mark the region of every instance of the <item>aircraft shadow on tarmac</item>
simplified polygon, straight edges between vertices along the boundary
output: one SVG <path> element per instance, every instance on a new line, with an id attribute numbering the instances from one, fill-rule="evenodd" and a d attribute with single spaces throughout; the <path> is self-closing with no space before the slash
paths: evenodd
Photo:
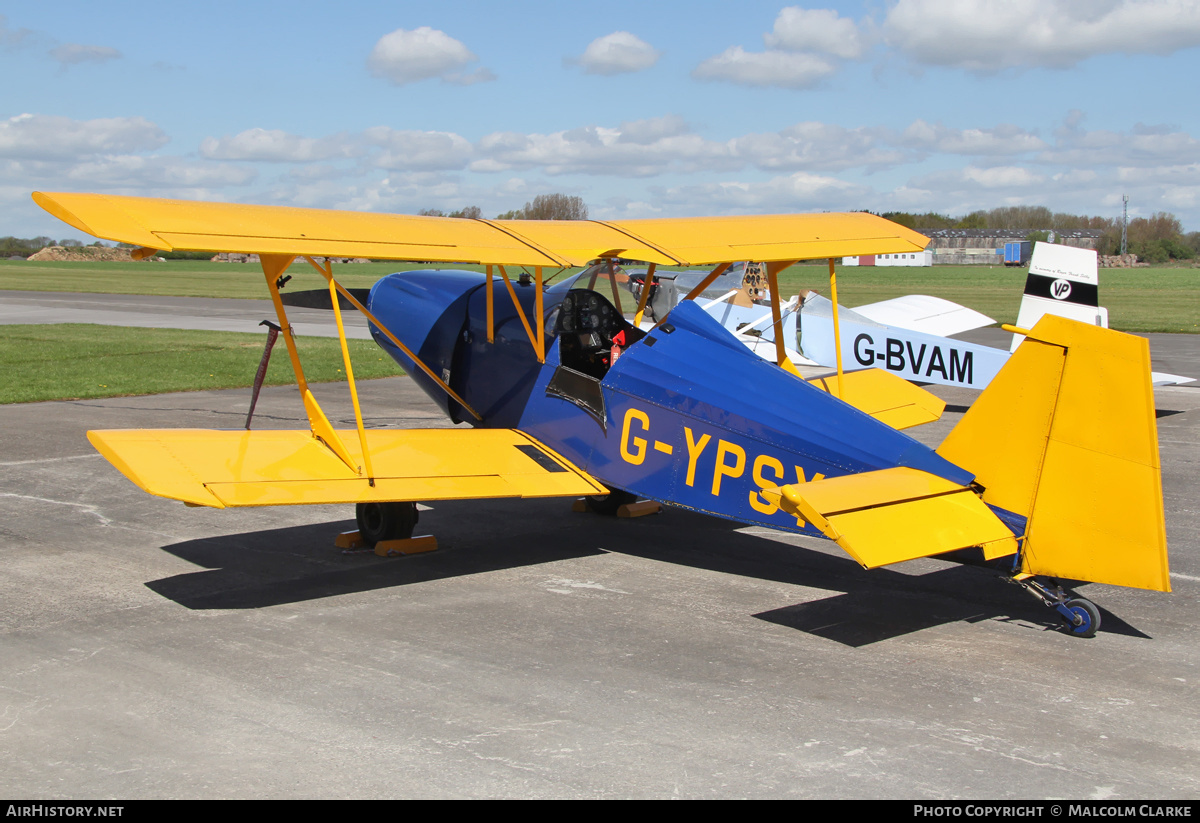
<path id="1" fill-rule="evenodd" d="M 572 513 L 564 500 L 439 502 L 434 511 L 424 512 L 416 534 L 432 532 L 440 539 L 438 552 L 403 558 L 379 558 L 369 551 L 343 553 L 332 545 L 337 533 L 355 528 L 353 521 L 338 521 L 197 539 L 162 547 L 166 551 L 205 569 L 148 582 L 147 588 L 190 609 L 253 609 L 615 552 L 633 557 L 840 593 L 752 616 L 855 648 L 951 622 L 1011 621 L 1037 631 L 1060 631 L 1058 615 L 986 570 L 951 564 L 920 576 L 884 569 L 865 571 L 848 558 L 736 531 L 735 523 L 673 508 L 659 516 L 628 520 Z M 1104 609 L 1102 632 L 1146 638 L 1145 634 Z"/>

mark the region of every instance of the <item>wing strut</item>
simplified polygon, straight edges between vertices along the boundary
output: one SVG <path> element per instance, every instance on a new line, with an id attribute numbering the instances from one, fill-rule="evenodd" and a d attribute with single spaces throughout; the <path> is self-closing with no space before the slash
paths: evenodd
<path id="1" fill-rule="evenodd" d="M 773 332 L 777 358 L 777 365 L 799 376 L 799 374 L 787 356 L 785 348 L 780 301 L 780 293 L 777 281 L 777 274 L 792 264 L 796 261 L 774 261 L 763 264 L 766 270 L 770 294 L 773 326 Z"/>
<path id="2" fill-rule="evenodd" d="M 351 470 L 358 473 L 361 469 L 352 458 L 309 389 L 300 361 L 295 341 L 294 330 L 286 317 L 277 282 L 295 259 L 295 255 L 269 254 L 260 254 L 260 262 L 284 337 L 297 383 L 313 435 L 322 441 Z"/>
<path id="3" fill-rule="evenodd" d="M 531 344 L 539 361 L 544 363 L 545 354 L 544 289 L 545 283 L 542 266 L 538 265 L 534 266 L 536 291 L 535 300 L 535 311 L 538 327 L 536 339 L 531 325 L 518 299 L 504 266 L 494 266 L 489 263 L 486 267 L 486 286 L 485 291 L 487 338 L 488 343 L 494 343 L 494 302 L 492 286 L 494 275 L 493 268 L 498 268 L 505 283 L 514 307 L 526 331 Z"/>
<path id="4" fill-rule="evenodd" d="M 834 257 L 830 257 L 828 261 L 833 316 L 834 335 L 835 339 L 836 365 L 838 380 L 835 396 L 840 399 L 843 373 L 842 354 L 839 320 Z"/>
<path id="5" fill-rule="evenodd" d="M 357 430 L 368 482 L 372 488 L 375 484 L 375 476 L 365 434 L 357 391 L 345 334 L 336 282 L 332 276 L 332 264 L 326 259 L 324 267 L 318 265 L 311 256 L 304 256 L 308 262 L 325 276 L 329 285 L 331 304 L 334 312 L 352 404 L 354 410 Z M 358 473 L 362 474 L 361 467 Z"/>
<path id="6" fill-rule="evenodd" d="M 640 296 L 633 323 L 636 326 L 640 326 L 648 300 L 652 283 L 654 282 L 656 267 L 656 263 L 651 262 L 644 278 L 642 292 Z"/>
<path id="7" fill-rule="evenodd" d="M 486 287 L 485 291 L 486 307 L 487 341 L 490 344 L 494 342 L 494 306 L 492 285 L 493 277 L 493 265 L 489 263 L 486 267 Z"/>
<path id="8" fill-rule="evenodd" d="M 544 317 L 543 276 L 543 267 L 535 265 L 535 284 L 536 288 L 535 305 L 535 313 L 538 319 L 537 350 L 537 355 L 540 362 L 544 363 L 545 349 L 545 331 L 546 325 Z"/>
<path id="9" fill-rule="evenodd" d="M 500 272 L 519 318 L 522 323 L 539 362 L 544 364 L 544 346 L 539 347 L 544 332 L 539 331 L 539 335 L 535 338 L 534 332 L 518 299 L 510 279 L 507 274 L 504 266 L 497 266 Z M 541 297 L 541 282 L 540 267 L 538 267 L 537 299 L 540 305 Z M 539 329 L 544 328 L 544 321 L 538 317 Z M 490 287 L 488 293 L 490 297 Z"/>
<path id="10" fill-rule="evenodd" d="M 428 376 L 433 380 L 450 396 L 478 420 L 482 420 L 481 416 L 446 383 L 439 377 L 407 347 L 359 301 L 327 272 L 310 258 L 306 258 L 330 283 L 331 289 L 335 288 L 342 295 L 391 341 L 395 345 L 399 348 Z"/>
<path id="11" fill-rule="evenodd" d="M 624 314 L 619 291 L 617 285 L 617 278 L 614 260 L 610 256 L 607 261 L 608 276 L 613 297 L 614 304 L 618 314 L 622 316 Z"/>

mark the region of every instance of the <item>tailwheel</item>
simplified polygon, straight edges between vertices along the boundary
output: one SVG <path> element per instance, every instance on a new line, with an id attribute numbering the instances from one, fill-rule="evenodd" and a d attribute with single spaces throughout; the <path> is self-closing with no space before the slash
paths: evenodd
<path id="1" fill-rule="evenodd" d="M 1098 609 L 1095 604 L 1086 599 L 1078 598 L 1067 601 L 1059 610 L 1067 623 L 1069 632 L 1075 636 L 1091 638 L 1096 634 L 1101 623 L 1101 617 Z"/>
<path id="2" fill-rule="evenodd" d="M 593 495 L 586 498 L 588 507 L 592 512 L 607 516 L 616 516 L 620 506 L 636 502 L 637 496 L 626 491 L 614 489 L 610 489 L 609 495 Z"/>
<path id="3" fill-rule="evenodd" d="M 363 542 L 372 549 L 379 542 L 393 540 L 402 540 L 411 538 L 419 518 L 416 504 L 412 502 L 373 502 L 356 504 L 356 521 Z"/>
<path id="4" fill-rule="evenodd" d="M 1052 578 L 1047 578 L 1043 581 L 1030 574 L 1017 574 L 1006 579 L 1020 586 L 1043 602 L 1048 607 L 1055 609 L 1066 624 L 1067 631 L 1073 636 L 1088 638 L 1095 636 L 1101 624 L 1101 617 L 1098 607 L 1092 602 L 1084 598 L 1070 597 L 1061 584 Z"/>

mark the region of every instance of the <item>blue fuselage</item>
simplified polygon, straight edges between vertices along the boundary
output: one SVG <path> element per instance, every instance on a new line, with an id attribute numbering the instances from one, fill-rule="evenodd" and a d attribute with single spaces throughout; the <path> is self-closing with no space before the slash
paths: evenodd
<path id="1" fill-rule="evenodd" d="M 372 326 L 375 339 L 455 422 L 466 421 L 478 426 L 516 428 L 531 435 L 608 486 L 640 496 L 746 523 L 817 535 L 819 531 L 786 512 L 761 493 L 765 488 L 905 465 L 966 485 L 974 476 L 942 458 L 931 449 L 756 356 L 690 300 L 675 307 L 665 323 L 625 349 L 610 366 L 607 348 L 617 326 L 588 327 L 597 314 L 580 305 L 596 292 L 574 289 L 570 280 L 544 291 L 544 317 L 534 318 L 535 286 L 515 285 L 517 296 L 531 324 L 546 324 L 546 361 L 541 364 L 502 281 L 493 282 L 494 343 L 487 338 L 485 276 L 470 272 L 425 271 L 389 275 L 372 288 L 369 309 L 484 418 L 478 422 Z M 599 326 L 607 322 L 629 326 L 602 296 Z"/>

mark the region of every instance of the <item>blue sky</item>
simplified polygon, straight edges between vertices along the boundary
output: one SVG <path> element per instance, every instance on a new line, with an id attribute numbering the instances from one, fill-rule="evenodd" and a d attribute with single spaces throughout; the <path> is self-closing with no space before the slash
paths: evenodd
<path id="1" fill-rule="evenodd" d="M 1133 216 L 1173 211 L 1188 230 L 1200 230 L 1200 130 L 1193 88 L 1200 64 L 1200 0 L 885 0 L 787 5 L 777 2 L 644 2 L 240 3 L 44 2 L 0 4 L 0 71 L 7 80 L 0 105 L 0 234 L 78 236 L 31 203 L 31 190 L 81 191 L 400 212 L 479 205 L 487 217 L 520 206 L 541 192 L 581 195 L 595 218 L 854 210 L 933 210 L 954 215 L 1015 203 L 1115 218 L 1126 193 Z"/>

